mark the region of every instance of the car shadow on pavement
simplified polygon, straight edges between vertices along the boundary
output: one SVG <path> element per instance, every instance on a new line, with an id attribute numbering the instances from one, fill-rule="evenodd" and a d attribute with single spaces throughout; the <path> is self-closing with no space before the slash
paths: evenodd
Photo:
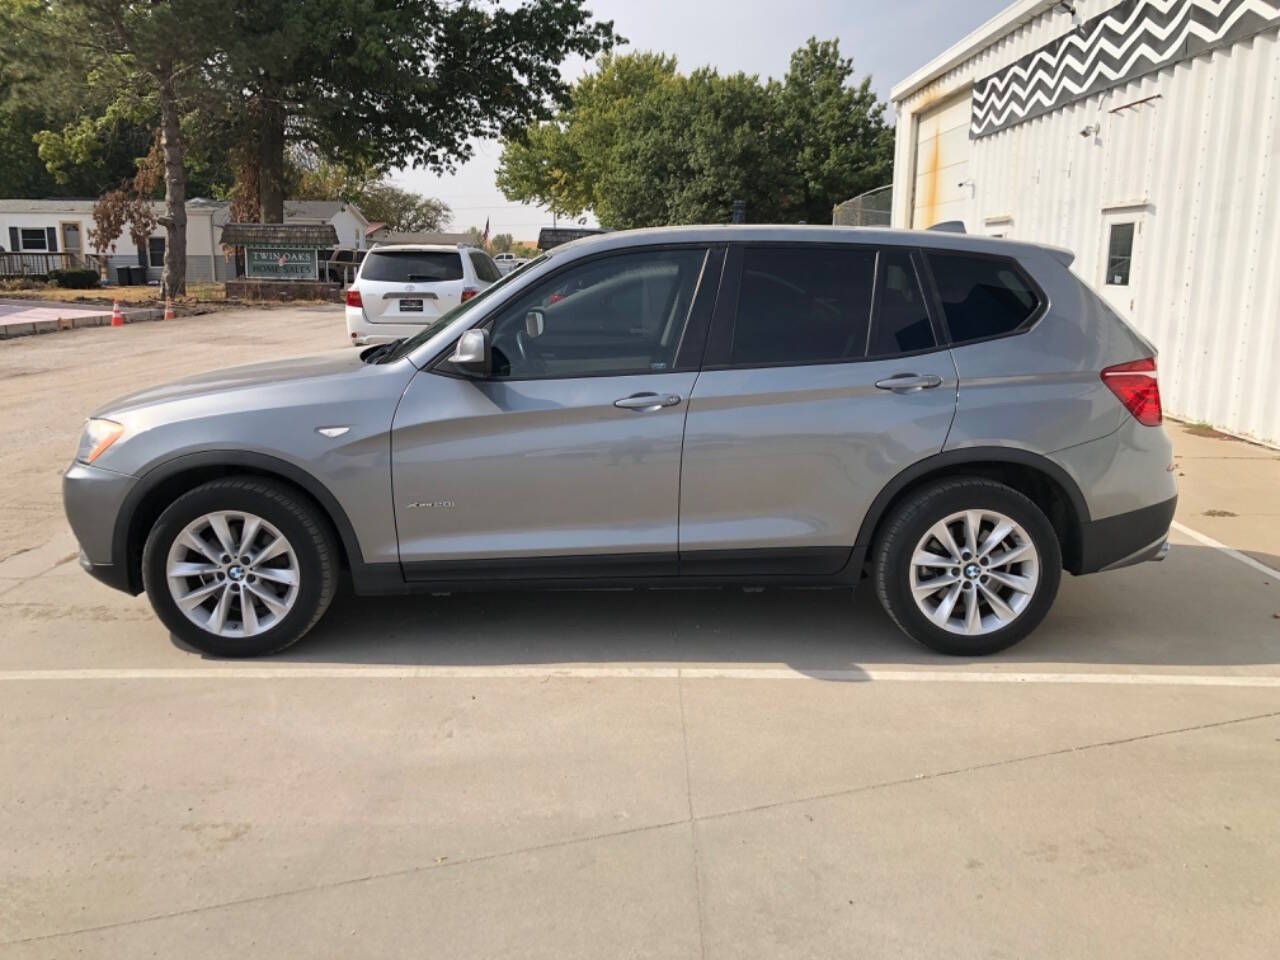
<path id="1" fill-rule="evenodd" d="M 1042 626 L 1024 642 L 994 657 L 969 659 L 935 655 L 902 635 L 880 608 L 869 580 L 857 590 L 763 590 L 539 591 L 359 598 L 342 589 L 326 617 L 304 640 L 276 659 L 289 661 L 394 665 L 631 664 L 706 663 L 758 666 L 785 665 L 803 673 L 846 672 L 874 664 L 939 665 L 1076 664 L 1174 666 L 1280 665 L 1280 585 L 1238 561 L 1203 546 L 1176 546 L 1167 561 L 1079 579 L 1064 575 L 1057 603 Z"/>

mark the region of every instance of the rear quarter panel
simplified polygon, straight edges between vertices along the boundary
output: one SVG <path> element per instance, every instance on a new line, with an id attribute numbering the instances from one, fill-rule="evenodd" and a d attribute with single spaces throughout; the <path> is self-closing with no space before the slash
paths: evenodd
<path id="1" fill-rule="evenodd" d="M 959 380 L 959 397 L 955 421 L 945 447 L 950 451 L 976 446 L 1009 446 L 1045 454 L 1114 434 L 1128 414 L 1101 381 L 1100 372 L 1105 366 L 1142 356 L 1145 347 L 1083 283 L 1049 253 L 1031 252 L 1016 258 L 1048 297 L 1048 311 L 1028 331 L 952 349 Z"/>

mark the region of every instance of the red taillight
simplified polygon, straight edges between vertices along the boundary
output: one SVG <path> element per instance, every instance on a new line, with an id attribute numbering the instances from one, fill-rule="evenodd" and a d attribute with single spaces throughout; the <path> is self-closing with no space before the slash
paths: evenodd
<path id="1" fill-rule="evenodd" d="M 352 286 L 346 292 L 346 305 L 350 307 L 362 307 L 362 300 L 358 288 Z"/>
<path id="2" fill-rule="evenodd" d="M 1107 367 L 1101 373 L 1101 380 L 1119 399 L 1139 423 L 1149 426 L 1159 426 L 1162 422 L 1162 411 L 1157 376 L 1156 362 L 1153 357 Z"/>
<path id="3" fill-rule="evenodd" d="M 476 296 L 478 292 L 475 288 L 464 288 L 461 294 L 461 302 L 465 303 Z"/>

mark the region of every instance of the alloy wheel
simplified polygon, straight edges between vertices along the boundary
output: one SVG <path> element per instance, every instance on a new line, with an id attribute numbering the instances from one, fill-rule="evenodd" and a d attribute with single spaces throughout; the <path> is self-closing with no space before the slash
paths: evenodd
<path id="1" fill-rule="evenodd" d="M 1040 559 L 1033 540 L 1019 523 L 996 511 L 976 509 L 954 513 L 932 525 L 920 539 L 911 557 L 910 588 L 915 604 L 932 623 L 952 633 L 969 636 L 988 634 L 1011 625 L 1029 606 L 1039 581 Z"/>
<path id="2" fill-rule="evenodd" d="M 221 637 L 249 637 L 274 628 L 289 614 L 297 600 L 301 576 L 298 559 L 293 547 L 277 527 L 254 514 L 241 511 L 216 511 L 201 516 L 187 525 L 174 540 L 167 555 L 165 573 L 170 594 L 178 609 L 199 628 Z"/>

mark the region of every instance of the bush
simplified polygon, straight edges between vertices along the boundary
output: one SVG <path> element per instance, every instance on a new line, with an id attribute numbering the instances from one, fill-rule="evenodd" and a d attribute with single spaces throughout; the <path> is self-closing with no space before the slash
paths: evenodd
<path id="1" fill-rule="evenodd" d="M 72 268 L 50 270 L 48 274 L 48 281 L 55 286 L 67 289 L 89 289 L 97 287 L 99 282 L 99 277 L 97 271 L 90 269 Z"/>

